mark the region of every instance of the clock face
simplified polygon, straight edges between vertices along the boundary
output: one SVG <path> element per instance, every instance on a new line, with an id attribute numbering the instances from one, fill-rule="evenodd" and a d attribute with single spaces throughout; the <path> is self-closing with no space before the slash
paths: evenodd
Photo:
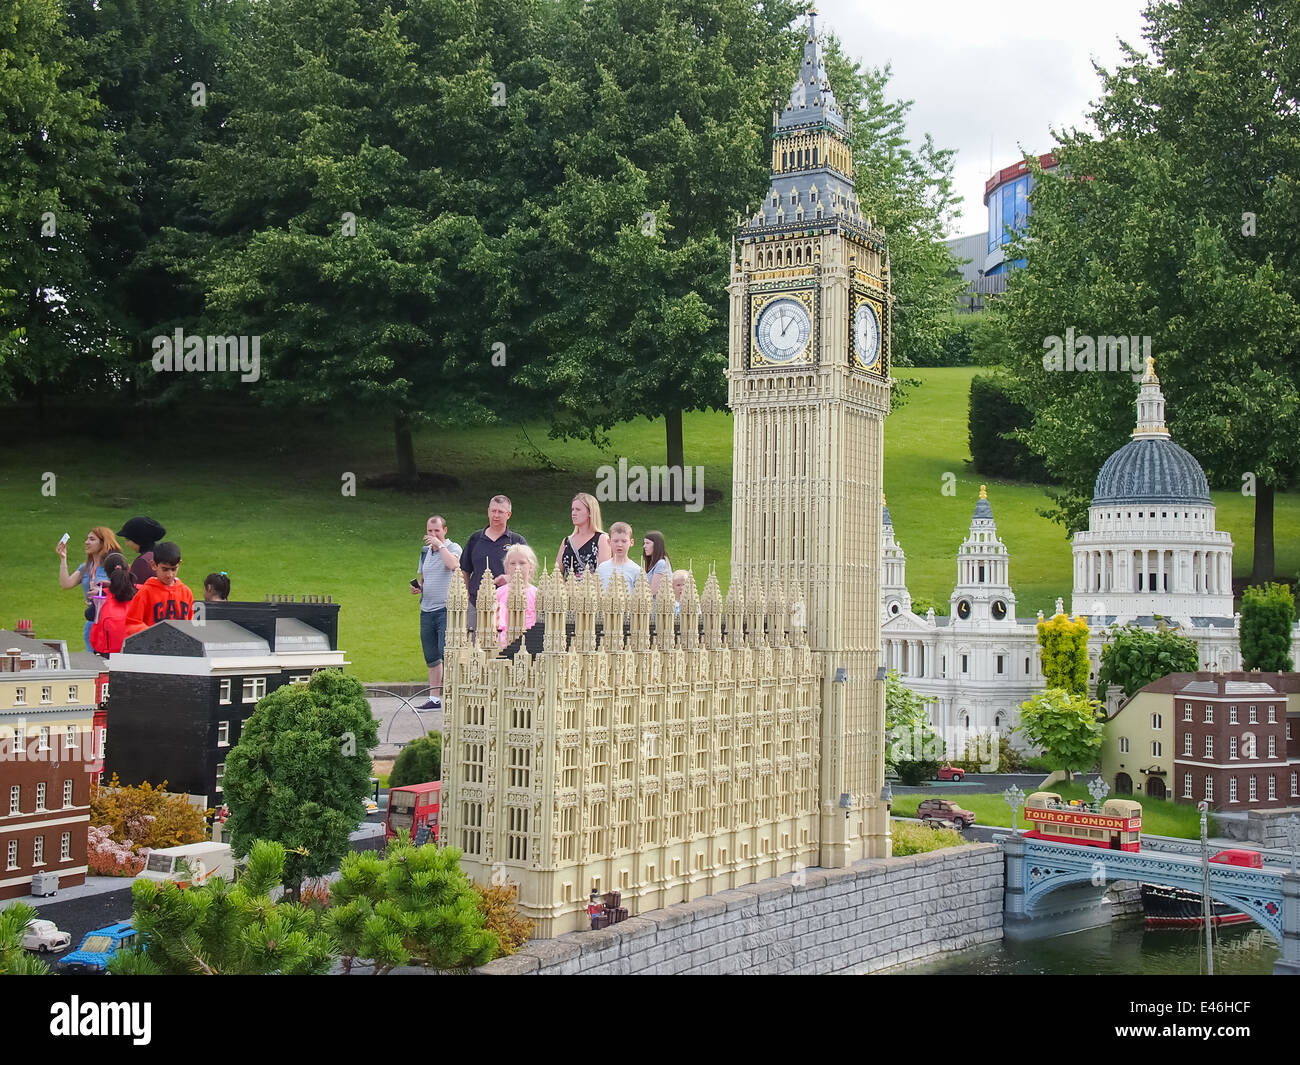
<path id="1" fill-rule="evenodd" d="M 858 365 L 870 369 L 875 368 L 879 363 L 881 350 L 879 318 L 875 309 L 870 303 L 863 301 L 858 306 L 854 316 L 854 353 Z"/>
<path id="2" fill-rule="evenodd" d="M 1001 600 L 995 600 L 992 606 L 992 616 L 997 620 L 1001 620 L 1005 618 L 1007 613 L 1007 605 Z"/>
<path id="3" fill-rule="evenodd" d="M 793 360 L 806 349 L 811 333 L 811 316 L 803 303 L 793 298 L 780 298 L 768 303 L 760 313 L 755 325 L 755 340 L 760 351 L 767 360 L 777 363 L 787 363 Z"/>
<path id="4" fill-rule="evenodd" d="M 970 618 L 971 610 L 971 604 L 969 600 L 963 599 L 957 603 L 957 611 L 959 618 L 964 619 Z"/>

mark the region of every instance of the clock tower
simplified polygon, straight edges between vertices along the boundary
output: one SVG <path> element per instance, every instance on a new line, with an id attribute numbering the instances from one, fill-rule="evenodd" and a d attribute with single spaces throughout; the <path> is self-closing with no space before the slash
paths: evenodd
<path id="1" fill-rule="evenodd" d="M 800 70 L 783 111 L 774 118 L 770 185 L 761 206 L 738 232 L 739 250 L 730 281 L 729 400 L 734 416 L 732 583 L 790 584 L 797 624 L 806 623 L 809 645 L 824 662 L 820 735 L 820 865 L 831 868 L 889 854 L 888 809 L 883 798 L 885 687 L 880 671 L 880 582 L 884 419 L 890 410 L 890 287 L 886 237 L 863 216 L 854 189 L 849 128 L 828 80 L 815 26 L 815 11 L 810 9 Z"/>

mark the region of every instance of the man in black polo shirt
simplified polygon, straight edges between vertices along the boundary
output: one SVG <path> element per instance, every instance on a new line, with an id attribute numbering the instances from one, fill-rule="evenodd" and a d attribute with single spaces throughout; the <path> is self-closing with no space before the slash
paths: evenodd
<path id="1" fill-rule="evenodd" d="M 496 587 L 508 583 L 504 562 L 506 550 L 513 544 L 526 544 L 526 538 L 508 528 L 507 523 L 512 513 L 511 502 L 505 495 L 496 495 L 489 502 L 487 527 L 470 534 L 460 558 L 460 568 L 465 579 L 469 597 L 468 627 L 471 632 L 476 630 L 476 609 L 478 592 L 484 572 L 490 568 Z"/>

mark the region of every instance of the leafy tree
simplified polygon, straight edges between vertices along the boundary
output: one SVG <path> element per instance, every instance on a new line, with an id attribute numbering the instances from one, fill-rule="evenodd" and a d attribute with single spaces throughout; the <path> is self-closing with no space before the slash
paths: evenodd
<path id="1" fill-rule="evenodd" d="M 295 895 L 304 878 L 321 876 L 333 870 L 347 852 L 349 836 L 365 816 L 364 800 L 370 789 L 371 760 L 367 752 L 378 744 L 377 726 L 360 681 L 332 669 L 315 673 L 308 684 L 285 685 L 264 697 L 243 727 L 239 744 L 228 755 L 223 787 L 230 815 L 226 825 L 234 853 L 245 855 L 256 840 L 275 840 L 287 849 L 284 886 Z"/>
<path id="2" fill-rule="evenodd" d="M 39 402 L 51 387 L 97 376 L 97 360 L 112 353 L 106 337 L 112 330 L 113 310 L 93 220 L 111 211 L 120 200 L 121 185 L 111 137 L 102 125 L 102 108 L 86 75 L 80 43 L 70 39 L 59 0 L 13 0 L 0 21 L 0 218 L 0 296 L 0 334 L 7 338 L 0 350 L 0 393 L 13 395 L 17 389 L 34 392 Z"/>
<path id="3" fill-rule="evenodd" d="M 389 788 L 440 780 L 441 774 L 441 732 L 436 732 L 414 740 L 402 749 L 395 761 L 389 777 Z"/>
<path id="4" fill-rule="evenodd" d="M 800 9 L 789 0 L 759 5 L 743 0 L 592 0 L 561 0 L 541 42 L 547 76 L 519 97 L 521 112 L 512 129 L 517 159 L 540 155 L 547 160 L 519 176 L 526 189 L 517 221 L 496 247 L 500 285 L 492 316 L 529 363 L 520 380 L 551 401 L 552 435 L 596 439 L 618 421 L 643 415 L 665 418 L 667 465 L 683 465 L 682 412 L 726 405 L 727 309 L 731 240 L 738 217 L 750 213 L 768 185 L 770 112 L 794 79 L 801 33 L 788 27 Z"/>
<path id="5" fill-rule="evenodd" d="M 1244 668 L 1268 671 L 1290 671 L 1293 667 L 1290 651 L 1293 621 L 1295 617 L 1295 599 L 1291 590 L 1287 585 L 1271 582 L 1261 587 L 1250 586 L 1244 590 L 1241 605 L 1240 642 Z"/>
<path id="6" fill-rule="evenodd" d="M 399 839 L 391 841 L 383 857 L 373 852 L 351 852 L 343 859 L 339 880 L 332 885 L 332 904 L 325 914 L 325 925 L 339 941 L 345 973 L 349 973 L 357 959 L 369 960 L 377 976 L 414 960 L 433 968 L 460 970 L 482 965 L 494 957 L 498 948 L 498 935 L 485 929 L 485 916 L 473 885 L 459 865 L 460 850 L 428 844 L 418 847 Z"/>
<path id="7" fill-rule="evenodd" d="M 1110 684 L 1118 685 L 1126 697 L 1130 697 L 1148 684 L 1172 673 L 1194 672 L 1199 668 L 1200 656 L 1196 642 L 1172 629 L 1150 632 L 1133 625 L 1111 629 L 1102 648 L 1098 677 L 1097 698 L 1104 703 Z"/>
<path id="8" fill-rule="evenodd" d="M 888 741 L 885 755 L 886 769 L 897 773 L 905 783 L 920 783 L 933 778 L 945 753 L 945 744 L 931 726 L 927 705 L 935 701 L 933 697 L 920 696 L 901 682 L 896 671 L 891 670 L 886 677 L 886 734 Z"/>
<path id="9" fill-rule="evenodd" d="M 251 28 L 240 36 L 225 83 L 230 114 L 221 140 L 205 144 L 190 180 L 217 233 L 188 263 L 207 291 L 207 313 L 222 334 L 247 333 L 261 337 L 260 399 L 381 412 L 392 419 L 398 475 L 408 483 L 417 476 L 412 431 L 423 424 L 458 425 L 484 420 L 513 397 L 503 367 L 492 363 L 496 327 L 490 316 L 466 310 L 483 306 L 487 290 L 486 226 L 500 221 L 502 200 L 517 208 L 518 186 L 495 179 L 506 167 L 508 132 L 518 113 L 494 105 L 494 83 L 517 85 L 511 64 L 535 50 L 541 5 L 534 0 L 509 2 L 412 0 L 398 11 L 382 0 L 266 0 L 251 6 Z M 510 349 L 505 366 L 516 370 L 523 354 Z"/>
<path id="10" fill-rule="evenodd" d="M 1148 336 L 1170 407 L 1169 425 L 1177 440 L 1200 460 L 1213 484 L 1255 488 L 1254 579 L 1268 580 L 1273 574 L 1273 499 L 1296 477 L 1300 420 L 1300 229 L 1295 223 L 1300 202 L 1300 112 L 1295 105 L 1300 28 L 1290 0 L 1160 0 L 1145 10 L 1149 55 L 1129 48 L 1115 71 L 1099 70 L 1103 93 L 1090 117 L 1097 133 L 1057 133 L 1059 170 L 1043 176 L 1033 195 L 1027 233 L 1007 254 L 1028 260 L 993 307 L 1007 326 L 1021 398 L 1034 413 L 1034 425 L 1022 435 L 1061 482 L 1053 515 L 1071 532 L 1084 527 L 1095 476 L 1105 458 L 1126 441 L 1133 425 L 1134 386 L 1127 373 L 1047 372 L 1044 341 L 1073 327 L 1079 335 Z"/>
<path id="11" fill-rule="evenodd" d="M 20 943 L 29 921 L 40 916 L 34 907 L 22 902 L 14 902 L 0 910 L 0 975 L 51 975 L 51 969 L 43 960 L 25 950 Z"/>
<path id="12" fill-rule="evenodd" d="M 111 959 L 107 971 L 117 975 L 320 975 L 330 970 L 337 948 L 316 910 L 293 902 L 272 902 L 269 892 L 285 878 L 286 849 L 276 842 L 256 841 L 251 848 L 247 867 L 233 886 L 218 877 L 184 891 L 173 884 L 138 879 L 132 886 L 134 927 L 141 933 L 141 946 Z"/>
<path id="13" fill-rule="evenodd" d="M 1064 614 L 1058 614 L 1051 618 L 1040 620 L 1037 626 L 1044 676 L 1048 688 L 1059 688 L 1078 696 L 1086 696 L 1090 670 L 1088 655 L 1089 625 L 1083 617 L 1072 618 Z"/>
<path id="14" fill-rule="evenodd" d="M 1095 700 L 1058 688 L 1050 688 L 1021 704 L 1019 730 L 1029 744 L 1043 749 L 1047 757 L 1073 779 L 1073 773 L 1089 770 L 1095 763 L 1104 738 Z"/>

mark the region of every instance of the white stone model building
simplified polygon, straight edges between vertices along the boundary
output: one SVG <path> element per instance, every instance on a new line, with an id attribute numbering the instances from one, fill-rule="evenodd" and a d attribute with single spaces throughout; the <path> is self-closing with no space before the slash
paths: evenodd
<path id="1" fill-rule="evenodd" d="M 1206 478 L 1197 460 L 1172 440 L 1164 422 L 1165 400 L 1150 358 L 1137 397 L 1137 423 L 1131 440 L 1109 457 L 1097 476 L 1087 529 L 1073 539 L 1074 579 L 1071 612 L 1088 618 L 1093 630 L 1088 649 L 1095 677 L 1106 627 L 1115 623 L 1155 629 L 1157 615 L 1197 641 L 1203 669 L 1240 670 L 1239 618 L 1233 615 L 1231 537 L 1215 528 L 1215 512 Z M 953 752 L 965 749 L 965 732 L 1007 731 L 1017 723 L 1019 704 L 1044 689 L 1035 618 L 1018 618 L 1009 576 L 1009 551 L 997 534 L 992 508 L 982 486 L 969 531 L 958 552 L 958 579 L 950 598 L 950 616 L 915 615 L 906 583 L 904 551 L 895 538 L 889 511 L 885 508 L 882 550 L 882 636 L 884 660 L 915 692 L 937 699 L 930 713 Z M 1300 663 L 1300 623 L 1293 632 L 1292 658 Z M 1064 610 L 1058 598 L 1053 614 Z"/>

